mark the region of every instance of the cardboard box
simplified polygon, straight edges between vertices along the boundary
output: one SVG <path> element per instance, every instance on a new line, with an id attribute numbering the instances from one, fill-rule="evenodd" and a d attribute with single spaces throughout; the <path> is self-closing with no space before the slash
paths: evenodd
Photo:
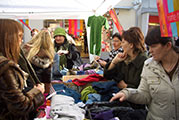
<path id="1" fill-rule="evenodd" d="M 71 80 L 76 79 L 74 78 L 81 79 L 87 77 L 89 75 L 67 75 L 63 76 L 62 80 L 65 81 Z"/>

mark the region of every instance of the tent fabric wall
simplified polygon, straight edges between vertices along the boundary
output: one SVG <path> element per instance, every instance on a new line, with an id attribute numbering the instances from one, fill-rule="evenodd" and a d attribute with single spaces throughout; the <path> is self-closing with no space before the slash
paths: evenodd
<path id="1" fill-rule="evenodd" d="M 112 8 L 120 2 L 122 0 L 42 0 L 44 1 L 38 0 L 0 0 L 0 18 L 22 19 L 38 20 L 51 19 L 84 19 L 86 23 L 89 16 L 96 15 L 103 15 Z M 89 40 L 89 33 L 90 31 L 86 24 L 88 40 Z M 92 61 L 94 57 L 92 56 L 94 55 L 90 55 L 90 61 Z M 89 45 L 89 41 L 88 41 L 88 45 Z"/>
<path id="2" fill-rule="evenodd" d="M 112 8 L 118 3 L 122 0 L 62 0 L 42 0 L 44 1 L 36 0 L 1 0 L 0 3 L 0 18 L 5 18 L 24 19 L 84 19 L 90 16 L 95 14 L 98 15 L 102 15 L 106 12 Z"/>

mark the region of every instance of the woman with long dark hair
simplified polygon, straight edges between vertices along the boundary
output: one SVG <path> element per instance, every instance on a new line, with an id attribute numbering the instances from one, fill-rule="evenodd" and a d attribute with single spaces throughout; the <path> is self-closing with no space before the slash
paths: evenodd
<path id="1" fill-rule="evenodd" d="M 39 106 L 43 104 L 44 100 L 44 95 L 43 97 L 44 89 L 44 85 L 42 84 L 38 84 L 36 85 L 31 89 L 27 92 L 25 92 L 25 90 L 27 86 L 27 79 L 29 75 L 19 67 L 18 63 L 20 52 L 20 46 L 22 42 L 23 32 L 23 30 L 21 24 L 14 20 L 8 19 L 0 19 L 0 107 L 1 105 L 0 114 L 0 120 L 29 120 L 31 116 L 29 114 L 36 110 Z"/>

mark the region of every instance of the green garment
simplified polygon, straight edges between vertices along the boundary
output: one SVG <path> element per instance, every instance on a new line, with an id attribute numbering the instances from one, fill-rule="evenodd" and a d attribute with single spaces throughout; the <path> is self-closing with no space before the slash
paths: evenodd
<path id="1" fill-rule="evenodd" d="M 88 94 L 97 93 L 95 89 L 92 88 L 92 86 L 87 86 L 89 87 L 84 88 L 81 93 L 81 100 L 83 101 L 87 101 L 88 99 Z"/>
<path id="2" fill-rule="evenodd" d="M 98 55 L 99 57 L 101 50 L 101 36 L 102 26 L 105 25 L 105 28 L 108 29 L 109 27 L 109 25 L 107 19 L 103 16 L 97 16 L 93 15 L 94 16 L 90 16 L 88 19 L 88 27 L 91 27 L 90 32 L 90 53 L 93 54 Z M 95 53 L 94 51 L 95 48 Z"/>

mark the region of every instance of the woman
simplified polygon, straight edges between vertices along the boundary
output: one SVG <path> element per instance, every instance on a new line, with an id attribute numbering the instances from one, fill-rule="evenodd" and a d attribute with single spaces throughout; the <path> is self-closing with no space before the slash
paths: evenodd
<path id="1" fill-rule="evenodd" d="M 62 68 L 72 69 L 73 65 L 79 66 L 83 63 L 82 62 L 79 51 L 77 49 L 74 44 L 71 44 L 67 41 L 65 29 L 61 28 L 56 28 L 54 32 L 54 36 L 55 42 L 54 40 L 55 46 L 55 51 L 59 54 L 60 58 L 60 70 L 64 69 Z"/>
<path id="2" fill-rule="evenodd" d="M 125 89 L 115 95 L 111 100 L 112 101 L 119 98 L 121 100 L 119 101 L 128 100 L 135 103 L 142 104 L 147 104 L 148 106 L 148 111 L 147 120 L 173 120 L 171 119 L 179 120 L 179 66 L 179 53 L 178 49 L 173 46 L 172 39 L 169 37 L 161 37 L 160 27 L 154 27 L 148 34 L 146 38 L 145 42 L 149 47 L 149 52 L 151 53 L 152 57 L 147 60 L 146 61 L 144 65 L 143 71 L 141 75 L 142 79 L 138 89 Z"/>
<path id="3" fill-rule="evenodd" d="M 120 34 L 119 33 L 115 33 L 112 37 L 113 41 L 112 40 L 112 44 L 114 48 L 114 50 L 113 48 L 111 52 L 110 50 L 109 57 L 107 60 L 103 60 L 99 58 L 101 57 L 96 57 L 95 60 L 98 61 L 98 62 L 103 68 L 109 61 L 113 61 L 112 60 L 119 52 L 123 52 L 122 48 L 121 47 L 121 43 L 122 39 Z"/>
<path id="4" fill-rule="evenodd" d="M 23 71 L 22 70 L 17 64 L 20 52 L 20 44 L 22 43 L 23 31 L 21 24 L 16 21 L 8 19 L 0 19 L 0 85 L 0 107 L 1 105 L 0 114 L 0 120 L 29 120 L 29 114 L 43 104 L 44 100 L 44 95 L 43 97 L 44 89 L 44 85 L 42 84 L 38 84 L 33 88 L 27 92 L 25 93 L 24 91 L 27 85 L 26 80 L 28 76 L 28 74 Z"/>
<path id="5" fill-rule="evenodd" d="M 41 82 L 45 84 L 45 93 L 49 93 L 50 89 L 51 77 L 51 69 L 55 52 L 52 40 L 50 33 L 46 30 L 41 30 L 37 35 L 33 37 L 31 41 L 27 42 L 23 47 L 23 49 L 25 53 L 28 60 L 29 60 L 37 75 L 37 76 Z"/>
<path id="6" fill-rule="evenodd" d="M 34 35 L 38 34 L 39 31 L 35 28 L 31 30 L 31 37 L 36 36 Z"/>
<path id="7" fill-rule="evenodd" d="M 120 88 L 124 88 L 128 87 L 133 88 L 137 88 L 140 82 L 141 76 L 140 78 L 140 74 L 141 74 L 144 62 L 147 58 L 145 54 L 144 38 L 143 34 L 139 28 L 137 27 L 132 27 L 126 31 L 123 32 L 122 39 L 122 43 L 121 45 L 124 51 L 123 53 L 118 53 L 112 61 L 105 66 L 104 72 L 104 76 L 105 78 L 110 80 L 114 80 L 118 83 L 118 87 Z"/>

